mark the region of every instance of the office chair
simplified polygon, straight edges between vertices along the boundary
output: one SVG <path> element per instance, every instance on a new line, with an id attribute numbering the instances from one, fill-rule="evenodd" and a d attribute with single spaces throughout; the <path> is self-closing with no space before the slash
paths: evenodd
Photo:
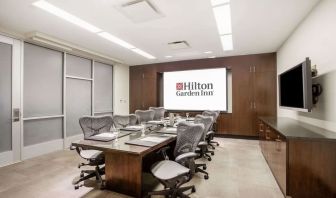
<path id="1" fill-rule="evenodd" d="M 155 112 L 154 114 L 154 118 L 152 119 L 156 120 L 160 120 L 163 116 L 164 118 L 164 116 L 166 109 L 165 111 L 164 107 L 149 107 L 149 110 L 153 110 Z"/>
<path id="2" fill-rule="evenodd" d="M 78 168 L 85 166 L 93 166 L 96 168 L 93 170 L 83 170 L 81 171 L 79 180 L 73 182 L 73 185 L 75 185 L 75 190 L 82 186 L 79 183 L 88 179 L 95 177 L 99 182 L 101 190 L 105 186 L 101 176 L 105 174 L 105 167 L 98 167 L 105 164 L 104 155 L 102 151 L 89 149 L 89 150 L 80 147 L 76 147 L 71 145 L 70 150 L 76 150 L 79 155 L 89 163 L 79 163 Z M 93 135 L 100 134 L 98 133 L 110 131 L 113 122 L 111 116 L 104 116 L 102 117 L 83 117 L 79 119 L 79 123 L 81 127 L 84 134 L 84 139 L 88 138 Z"/>
<path id="3" fill-rule="evenodd" d="M 190 197 L 184 194 L 184 192 L 190 189 L 192 193 L 196 191 L 195 186 L 190 186 L 180 187 L 184 184 L 191 180 L 194 174 L 195 166 L 194 158 L 198 155 L 195 152 L 197 146 L 202 136 L 205 127 L 201 124 L 193 124 L 185 122 L 181 122 L 177 127 L 177 136 L 176 145 L 174 151 L 175 161 L 169 160 L 166 151 L 170 147 L 165 147 L 160 150 L 164 156 L 165 160 L 158 162 L 152 166 L 151 171 L 154 177 L 158 179 L 164 186 L 164 190 L 156 191 L 148 193 L 148 197 L 152 195 L 164 195 L 168 197 L 176 198 L 177 196 L 189 198 Z"/>
<path id="4" fill-rule="evenodd" d="M 209 116 L 196 115 L 194 121 L 195 124 L 203 124 L 204 128 L 201 140 L 198 145 L 198 147 L 195 152 L 201 154 L 195 159 L 204 158 L 209 160 L 207 161 L 211 161 L 211 158 L 209 154 L 208 156 L 208 145 L 205 138 L 206 138 L 206 135 L 210 128 L 213 121 L 213 118 Z M 205 171 L 207 167 L 205 163 L 201 163 L 203 164 L 196 164 L 196 172 L 200 172 L 205 174 L 204 177 L 204 179 L 208 179 L 209 177 L 207 172 Z M 203 169 L 199 168 L 202 167 Z"/>
<path id="5" fill-rule="evenodd" d="M 152 110 L 137 110 L 136 109 L 135 114 L 137 117 L 138 122 L 139 124 L 143 122 L 146 122 L 151 121 L 155 118 L 154 117 L 155 112 Z"/>
<path id="6" fill-rule="evenodd" d="M 213 117 L 213 122 L 207 134 L 206 138 L 208 145 L 209 146 L 213 149 L 215 149 L 215 143 L 218 147 L 219 145 L 219 143 L 215 141 L 213 141 L 215 133 L 214 130 L 214 128 L 216 124 L 217 119 L 219 116 L 220 112 L 218 111 L 210 111 L 208 110 L 201 113 L 205 116 L 209 116 Z M 214 152 L 212 151 L 208 151 L 213 155 L 214 155 Z"/>
<path id="7" fill-rule="evenodd" d="M 135 114 L 130 114 L 128 115 L 115 115 L 112 117 L 114 126 L 116 128 L 124 128 L 128 126 L 136 125 L 137 119 L 137 118 Z"/>

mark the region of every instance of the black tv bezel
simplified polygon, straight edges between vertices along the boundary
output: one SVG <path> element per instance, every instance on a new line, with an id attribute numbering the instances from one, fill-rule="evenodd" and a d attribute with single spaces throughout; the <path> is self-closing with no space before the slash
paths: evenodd
<path id="1" fill-rule="evenodd" d="M 279 107 L 281 108 L 299 111 L 307 112 L 311 112 L 311 111 L 313 107 L 312 94 L 312 81 L 311 66 L 311 62 L 309 58 L 305 58 L 307 59 L 303 62 L 291 68 L 280 74 L 279 74 L 278 78 L 279 86 Z M 303 91 L 303 108 L 297 107 L 286 106 L 282 105 L 281 100 L 281 76 L 299 67 L 302 67 Z"/>

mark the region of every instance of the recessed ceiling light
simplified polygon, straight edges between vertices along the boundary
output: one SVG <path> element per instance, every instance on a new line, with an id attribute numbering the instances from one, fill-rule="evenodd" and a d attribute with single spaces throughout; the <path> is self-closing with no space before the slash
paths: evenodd
<path id="1" fill-rule="evenodd" d="M 100 32 L 102 33 L 98 33 L 98 35 L 106 39 L 123 47 L 128 49 L 132 49 L 136 48 L 136 47 L 128 43 L 127 42 L 120 39 L 114 36 L 109 33 L 105 32 Z"/>
<path id="2" fill-rule="evenodd" d="M 216 56 L 209 56 L 211 57 L 207 57 L 210 58 L 216 58 Z"/>
<path id="3" fill-rule="evenodd" d="M 233 42 L 232 35 L 230 34 L 226 35 L 222 35 L 221 37 L 221 41 L 224 52 L 225 51 L 233 50 Z"/>
<path id="4" fill-rule="evenodd" d="M 102 31 L 102 30 L 79 18 L 57 7 L 43 0 L 39 0 L 41 1 L 34 2 L 33 5 L 48 12 L 61 18 L 80 27 L 85 29 L 91 32 L 97 33 Z"/>
<path id="5" fill-rule="evenodd" d="M 208 54 L 214 53 L 211 51 L 206 51 L 203 53 Z"/>
<path id="6" fill-rule="evenodd" d="M 213 9 L 214 15 L 216 20 L 218 31 L 220 35 L 226 34 L 230 34 L 232 33 L 231 20 L 231 13 L 230 4 L 226 4 L 221 6 L 215 7 Z"/>
<path id="7" fill-rule="evenodd" d="M 153 56 L 144 51 L 137 48 L 133 48 L 135 49 L 131 49 L 132 51 L 138 54 L 147 58 L 148 59 L 155 59 L 157 58 Z"/>
<path id="8" fill-rule="evenodd" d="M 172 58 L 172 56 L 171 55 L 167 55 L 167 56 L 164 57 L 166 58 Z"/>
<path id="9" fill-rule="evenodd" d="M 211 0 L 211 5 L 214 6 L 215 6 L 228 3 L 231 1 L 229 0 Z"/>

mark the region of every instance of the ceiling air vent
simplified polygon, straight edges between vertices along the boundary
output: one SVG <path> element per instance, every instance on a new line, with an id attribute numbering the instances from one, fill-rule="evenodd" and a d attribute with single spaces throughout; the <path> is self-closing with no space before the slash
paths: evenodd
<path id="1" fill-rule="evenodd" d="M 145 22 L 153 20 L 160 18 L 164 16 L 159 10 L 152 2 L 151 0 L 134 0 L 123 4 L 122 5 L 117 7 L 117 9 L 132 21 L 136 23 Z"/>
<path id="2" fill-rule="evenodd" d="M 168 46 L 173 50 L 185 49 L 190 48 L 190 45 L 185 41 L 174 41 L 176 42 L 172 42 L 168 43 Z"/>

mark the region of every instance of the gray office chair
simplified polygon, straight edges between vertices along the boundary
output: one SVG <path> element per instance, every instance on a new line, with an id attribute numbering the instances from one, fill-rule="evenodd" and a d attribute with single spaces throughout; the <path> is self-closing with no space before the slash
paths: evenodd
<path id="1" fill-rule="evenodd" d="M 202 115 L 206 116 L 210 116 L 213 117 L 213 122 L 210 128 L 208 133 L 207 134 L 206 138 L 208 145 L 209 146 L 213 149 L 215 149 L 215 145 L 219 146 L 219 143 L 213 140 L 214 138 L 215 133 L 214 130 L 216 123 L 218 116 L 219 118 L 220 112 L 221 111 L 211 111 L 207 110 L 202 113 Z M 212 151 L 209 152 L 212 152 L 211 154 L 213 155 L 213 152 Z"/>
<path id="2" fill-rule="evenodd" d="M 161 161 L 157 163 L 152 166 L 151 171 L 154 177 L 158 179 L 164 186 L 164 190 L 151 192 L 148 193 L 148 196 L 155 195 L 164 195 L 168 197 L 176 198 L 177 196 L 182 197 L 190 197 L 182 193 L 190 189 L 192 192 L 196 192 L 195 186 L 190 186 L 180 187 L 184 184 L 191 180 L 194 174 L 195 166 L 194 159 L 197 155 L 195 152 L 197 146 L 203 134 L 204 126 L 201 124 L 193 124 L 185 122 L 181 122 L 177 127 L 177 136 L 176 145 L 174 151 L 175 161 L 169 160 L 166 151 L 170 147 L 166 147 L 160 150 L 164 156 L 165 160 Z"/>
<path id="3" fill-rule="evenodd" d="M 196 159 L 203 158 L 208 159 L 208 161 L 211 161 L 211 158 L 209 154 L 208 156 L 208 145 L 205 138 L 206 138 L 206 135 L 209 130 L 213 121 L 213 118 L 209 116 L 196 115 L 194 121 L 195 124 L 203 124 L 204 126 L 204 128 L 201 140 L 198 145 L 198 147 L 196 150 L 196 152 L 200 154 Z M 204 177 L 204 179 L 208 179 L 209 177 L 207 172 L 205 171 L 206 169 L 207 168 L 205 163 L 201 163 L 203 164 L 196 164 L 196 167 L 195 172 L 200 172 L 205 174 Z M 203 169 L 199 168 L 202 167 Z"/>
<path id="4" fill-rule="evenodd" d="M 124 128 L 128 126 L 136 125 L 137 119 L 137 118 L 135 114 L 130 114 L 128 115 L 115 115 L 112 117 L 114 126 L 116 128 Z"/>
<path id="5" fill-rule="evenodd" d="M 164 116 L 166 109 L 165 111 L 164 107 L 149 107 L 149 110 L 153 110 L 155 112 L 154 114 L 154 118 L 152 119 L 156 120 L 160 120 L 163 116 L 164 118 Z"/>
<path id="6" fill-rule="evenodd" d="M 107 116 L 95 117 L 86 116 L 79 119 L 79 123 L 81 127 L 84 134 L 84 139 L 86 139 L 94 135 L 98 134 L 102 132 L 109 132 L 113 124 L 113 121 L 111 116 Z"/>
<path id="7" fill-rule="evenodd" d="M 89 163 L 80 163 L 78 166 L 79 169 L 82 166 L 93 166 L 96 168 L 93 170 L 82 170 L 80 174 L 80 178 L 76 181 L 72 182 L 77 190 L 80 186 L 79 183 L 88 179 L 95 177 L 99 182 L 101 190 L 105 186 L 101 176 L 105 174 L 105 167 L 98 167 L 104 165 L 105 161 L 103 152 L 98 150 L 87 150 L 83 148 L 71 145 L 70 150 L 76 150 L 79 155 Z M 102 117 L 83 117 L 79 119 L 79 123 L 81 127 L 84 134 L 84 139 L 88 138 L 93 135 L 99 134 L 101 132 L 105 132 L 110 131 L 113 122 L 111 116 L 104 116 Z"/>
<path id="8" fill-rule="evenodd" d="M 152 110 L 137 110 L 136 109 L 135 114 L 137 117 L 138 123 L 146 122 L 151 121 L 155 118 L 154 117 L 155 112 Z"/>

